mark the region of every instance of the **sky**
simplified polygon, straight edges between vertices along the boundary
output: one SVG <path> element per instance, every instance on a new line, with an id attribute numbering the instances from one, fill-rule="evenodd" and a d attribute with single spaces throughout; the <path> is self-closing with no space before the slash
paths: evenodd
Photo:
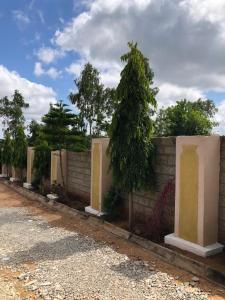
<path id="1" fill-rule="evenodd" d="M 221 123 L 215 130 L 216 133 L 225 134 L 225 0 L 75 0 L 11 0 L 0 2 L 0 34 L 2 42 L 0 48 L 0 97 L 12 95 L 14 90 L 19 89 L 31 106 L 25 113 L 27 121 L 33 119 L 38 120 L 49 110 L 49 104 L 59 100 L 69 103 L 68 98 L 69 93 L 75 89 L 74 79 L 78 77 L 85 63 L 89 61 L 101 72 L 101 79 L 104 86 L 117 87 L 123 65 L 120 60 L 121 55 L 128 51 L 127 45 L 129 41 L 137 42 L 144 55 L 149 58 L 150 65 L 154 72 L 154 86 L 159 88 L 157 99 L 159 107 L 171 105 L 183 98 L 193 101 L 199 98 L 208 98 L 215 101 L 219 111 L 215 118 Z"/>

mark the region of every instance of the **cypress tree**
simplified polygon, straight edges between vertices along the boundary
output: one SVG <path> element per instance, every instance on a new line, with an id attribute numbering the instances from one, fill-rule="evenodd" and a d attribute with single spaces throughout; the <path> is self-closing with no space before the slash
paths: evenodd
<path id="1" fill-rule="evenodd" d="M 155 95 L 157 90 L 151 88 L 153 77 L 153 73 L 149 66 L 148 59 L 144 57 L 140 50 L 137 48 L 137 44 L 129 43 L 130 51 L 121 57 L 121 60 L 127 63 L 121 73 L 121 77 L 120 82 L 117 88 L 117 95 L 119 103 L 113 117 L 109 134 L 110 138 L 108 152 L 110 156 L 114 185 L 129 193 L 129 229 L 132 230 L 133 191 L 147 187 L 150 183 L 152 168 L 152 160 L 153 146 L 151 142 L 151 138 L 153 133 L 153 122 L 150 117 L 152 110 L 156 108 L 156 104 Z"/>

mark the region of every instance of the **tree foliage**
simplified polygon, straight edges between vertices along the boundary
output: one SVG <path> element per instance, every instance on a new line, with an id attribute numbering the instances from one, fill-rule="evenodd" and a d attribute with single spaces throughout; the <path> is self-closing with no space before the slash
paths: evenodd
<path id="1" fill-rule="evenodd" d="M 79 78 L 75 79 L 75 83 L 78 90 L 76 94 L 70 93 L 69 97 L 72 103 L 75 104 L 80 111 L 82 117 L 85 118 L 88 124 L 90 137 L 93 135 L 99 135 L 103 131 L 107 130 L 109 118 L 111 121 L 111 114 L 114 109 L 115 103 L 115 90 L 110 88 L 104 89 L 104 85 L 100 83 L 100 72 L 89 63 L 87 63 L 84 67 Z"/>
<path id="2" fill-rule="evenodd" d="M 48 143 L 52 148 L 56 150 L 67 149 L 72 146 L 76 144 L 82 148 L 85 149 L 84 141 L 84 137 L 74 133 L 76 132 L 70 129 L 76 127 L 78 120 L 75 114 L 71 113 L 71 109 L 69 109 L 67 104 L 65 104 L 61 101 L 56 104 L 50 105 L 50 109 L 48 113 L 42 118 L 43 124 L 44 122 L 43 131 L 46 139 Z"/>
<path id="3" fill-rule="evenodd" d="M 47 141 L 41 140 L 39 140 L 39 142 L 35 147 L 35 152 L 33 166 L 34 175 L 34 179 L 32 183 L 35 187 L 40 187 L 41 191 L 43 188 L 44 181 L 50 177 L 51 154 L 51 148 L 48 144 Z"/>
<path id="4" fill-rule="evenodd" d="M 217 110 L 215 104 L 210 100 L 204 100 L 200 99 L 194 102 L 189 101 L 185 99 L 180 101 L 177 101 L 176 105 L 165 108 L 160 109 L 155 124 L 155 136 L 168 136 L 191 135 L 207 135 L 211 134 L 212 130 L 217 124 L 213 119 Z"/>
<path id="5" fill-rule="evenodd" d="M 117 91 L 117 95 L 119 103 L 112 120 L 112 124 L 110 130 L 110 141 L 108 151 L 110 156 L 114 182 L 116 186 L 128 192 L 141 189 L 146 182 L 148 173 L 150 168 L 149 161 L 153 147 L 151 141 L 153 130 L 153 122 L 149 115 L 150 108 L 156 108 L 155 92 L 150 87 L 153 77 L 153 71 L 146 73 L 146 64 L 148 61 L 138 49 L 136 44 L 129 43 L 130 52 L 121 57 L 122 61 L 127 63 L 121 73 L 121 79 Z"/>
<path id="6" fill-rule="evenodd" d="M 9 174 L 9 167 L 10 167 L 12 163 L 13 153 L 13 146 L 11 137 L 9 133 L 10 132 L 5 132 L 5 134 L 2 149 L 2 163 L 6 165 L 7 171 L 7 177 Z"/>
<path id="7" fill-rule="evenodd" d="M 25 119 L 23 113 L 23 109 L 25 109 L 29 107 L 29 105 L 25 100 L 22 95 L 18 90 L 15 90 L 11 100 L 7 97 L 4 97 L 0 99 L 0 116 L 2 117 L 3 121 L 3 126 L 7 126 L 7 130 L 11 133 L 12 137 L 14 138 L 18 126 L 24 125 Z"/>
<path id="8" fill-rule="evenodd" d="M 29 146 L 33 146 L 35 145 L 42 134 L 42 131 L 43 125 L 34 120 L 31 120 L 30 124 L 28 126 L 29 133 L 28 138 L 28 142 Z"/>
<path id="9" fill-rule="evenodd" d="M 156 109 L 156 103 L 155 96 L 156 90 L 151 89 L 150 85 L 152 84 L 153 74 L 149 66 L 147 68 L 148 61 L 137 47 L 137 44 L 129 43 L 130 51 L 121 58 L 126 64 L 121 73 L 121 78 L 117 90 L 117 95 L 119 102 L 112 120 L 110 131 L 110 140 L 108 150 L 110 157 L 111 165 L 113 176 L 114 185 L 130 194 L 129 201 L 129 223 L 130 231 L 132 228 L 132 196 L 134 190 L 138 190 L 150 184 L 151 171 L 153 171 L 151 161 L 152 163 L 153 146 L 151 142 L 151 138 L 153 133 L 153 122 L 150 117 L 150 111 Z"/>
<path id="10" fill-rule="evenodd" d="M 77 124 L 77 120 L 76 115 L 71 112 L 67 105 L 61 101 L 56 104 L 50 105 L 50 109 L 48 113 L 42 118 L 43 124 L 44 122 L 43 131 L 46 139 L 51 148 L 55 150 L 59 150 L 60 154 L 60 165 L 63 183 L 63 187 L 65 187 L 65 182 L 63 174 L 62 163 L 62 149 L 69 149 L 72 145 L 74 149 L 76 144 L 77 148 L 85 150 L 85 144 L 84 140 L 85 140 L 84 136 L 79 135 L 75 135 L 71 128 Z"/>
<path id="11" fill-rule="evenodd" d="M 26 168 L 27 162 L 27 145 L 28 147 L 27 139 L 22 126 L 18 126 L 20 127 L 16 127 L 15 136 L 13 142 L 13 158 L 12 165 L 16 168 L 20 169 L 21 173 L 21 180 L 22 178 L 22 173 L 25 168 Z"/>

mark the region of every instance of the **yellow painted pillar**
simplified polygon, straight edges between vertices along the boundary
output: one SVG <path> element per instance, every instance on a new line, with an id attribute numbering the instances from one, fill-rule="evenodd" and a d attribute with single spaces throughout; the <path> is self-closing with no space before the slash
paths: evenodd
<path id="1" fill-rule="evenodd" d="M 61 154 L 62 156 L 62 170 L 63 174 L 61 173 L 60 158 L 60 151 L 52 151 L 51 154 L 51 185 L 54 184 L 60 185 L 63 186 L 63 178 L 66 185 L 67 181 L 67 151 L 63 149 Z"/>
<path id="2" fill-rule="evenodd" d="M 104 198 L 108 191 L 112 183 L 112 176 L 110 171 L 109 173 L 109 158 L 106 153 L 106 151 L 108 146 L 109 140 L 108 138 L 98 138 L 96 139 L 92 139 L 91 165 L 91 205 L 85 208 L 86 212 L 100 216 L 104 213 L 103 210 L 103 202 Z"/>
<path id="3" fill-rule="evenodd" d="M 27 167 L 26 174 L 27 182 L 23 183 L 23 186 L 26 188 L 30 189 L 32 188 L 33 174 L 33 166 L 34 156 L 35 154 L 34 147 L 28 147 L 27 150 Z"/>
<path id="4" fill-rule="evenodd" d="M 223 246 L 217 242 L 218 230 L 218 213 L 219 191 L 220 150 L 220 136 L 179 136 L 176 141 L 176 182 L 175 205 L 175 233 L 165 236 L 165 243 L 169 244 L 205 257 L 222 251 Z"/>
<path id="5" fill-rule="evenodd" d="M 0 175 L 0 178 L 9 177 L 12 175 L 12 167 L 10 166 L 7 167 L 4 163 L 2 166 L 2 170 L 0 171 L 2 171 Z"/>
<path id="6" fill-rule="evenodd" d="M 0 177 L 4 177 L 2 178 L 9 176 L 9 174 L 7 174 L 7 166 L 3 164 L 2 167 L 2 171 Z M 11 170 L 11 167 L 10 168 Z M 9 173 L 9 170 L 8 171 Z"/>
<path id="7" fill-rule="evenodd" d="M 12 181 L 18 181 L 20 178 L 20 170 L 14 167 L 12 167 L 12 176 L 10 177 L 10 181 L 14 182 Z"/>

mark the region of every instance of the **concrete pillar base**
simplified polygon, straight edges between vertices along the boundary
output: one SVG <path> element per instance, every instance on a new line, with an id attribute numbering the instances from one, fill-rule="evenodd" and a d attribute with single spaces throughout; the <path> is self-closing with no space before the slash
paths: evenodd
<path id="1" fill-rule="evenodd" d="M 14 182 L 19 181 L 19 179 L 14 177 L 10 177 L 9 181 L 10 179 L 10 182 Z"/>
<path id="2" fill-rule="evenodd" d="M 30 190 L 33 188 L 31 184 L 32 183 L 25 182 L 24 184 L 23 182 L 23 187 Z"/>
<path id="3" fill-rule="evenodd" d="M 100 212 L 94 209 L 90 206 L 86 206 L 88 207 L 85 207 L 85 212 L 86 212 L 93 215 L 100 217 L 106 214 L 104 212 Z"/>
<path id="4" fill-rule="evenodd" d="M 222 244 L 218 243 L 217 243 L 210 245 L 204 247 L 199 245 L 185 240 L 178 237 L 173 233 L 174 234 L 170 234 L 164 237 L 164 240 L 165 244 L 171 245 L 181 249 L 184 250 L 188 251 L 200 256 L 205 257 L 206 257 L 217 254 L 223 251 L 224 246 Z"/>
<path id="5" fill-rule="evenodd" d="M 7 174 L 0 174 L 0 178 L 6 178 L 7 176 Z"/>
<path id="6" fill-rule="evenodd" d="M 50 200 L 58 200 L 58 198 L 59 198 L 57 194 L 47 194 L 47 198 Z"/>

